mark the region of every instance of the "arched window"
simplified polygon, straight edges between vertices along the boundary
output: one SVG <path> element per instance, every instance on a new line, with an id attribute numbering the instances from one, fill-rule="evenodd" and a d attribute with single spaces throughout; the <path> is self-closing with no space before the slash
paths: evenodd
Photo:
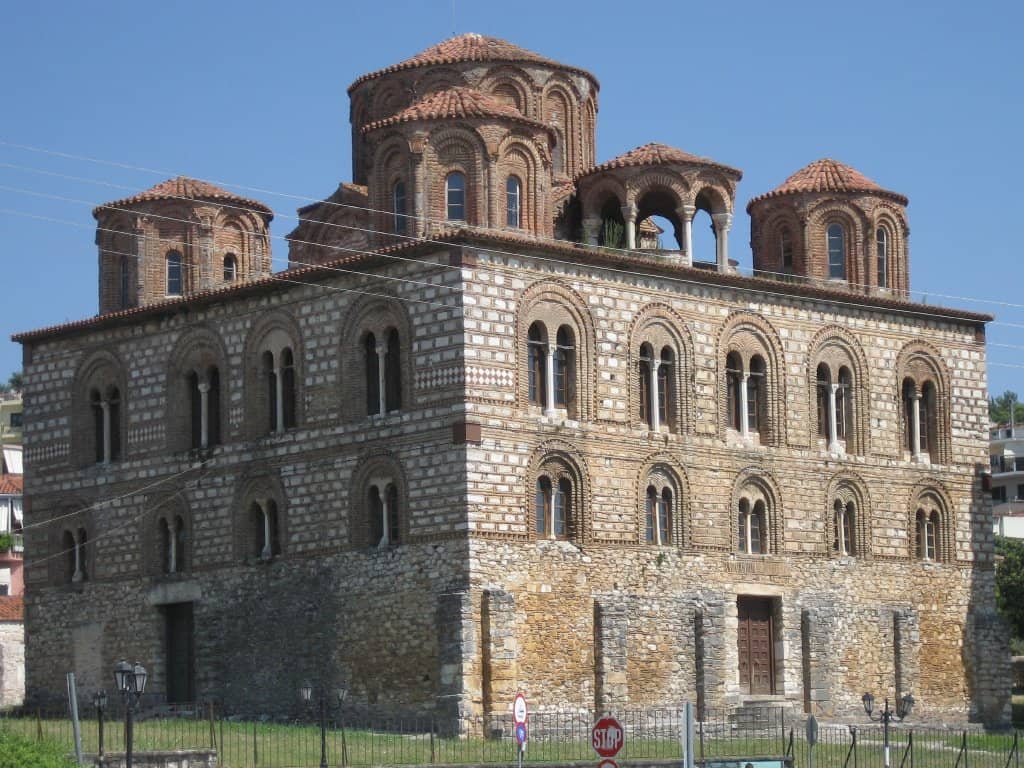
<path id="1" fill-rule="evenodd" d="M 223 262 L 223 280 L 226 282 L 234 282 L 238 276 L 238 261 L 236 256 L 232 252 L 225 255 Z"/>
<path id="2" fill-rule="evenodd" d="M 877 276 L 877 283 L 879 288 L 886 288 L 888 285 L 888 272 L 889 240 L 887 230 L 883 227 L 879 227 L 876 231 Z"/>
<path id="3" fill-rule="evenodd" d="M 837 378 L 833 380 L 832 372 L 827 364 L 821 363 L 817 367 L 816 384 L 817 416 L 818 436 L 828 440 L 830 450 L 838 450 L 841 446 L 840 441 L 846 441 L 848 430 L 852 427 L 853 409 L 852 374 L 846 366 L 840 367 Z"/>
<path id="4" fill-rule="evenodd" d="M 296 388 L 294 358 L 292 350 L 286 347 L 281 352 L 281 421 L 285 430 L 296 426 Z"/>
<path id="5" fill-rule="evenodd" d="M 655 363 L 653 349 L 649 343 L 645 343 L 641 346 L 638 364 L 639 384 L 639 418 L 650 427 L 654 424 L 654 410 L 652 406 L 652 395 L 655 384 L 653 373 Z"/>
<path id="6" fill-rule="evenodd" d="M 779 237 L 780 263 L 781 268 L 784 273 L 791 273 L 794 267 L 793 244 L 791 235 L 788 227 L 783 227 L 780 232 Z"/>
<path id="7" fill-rule="evenodd" d="M 836 499 L 833 506 L 833 551 L 840 555 L 856 555 L 856 543 L 855 539 L 856 523 L 856 510 L 853 501 L 845 502 L 840 499 Z"/>
<path id="8" fill-rule="evenodd" d="M 738 431 L 742 431 L 743 415 L 741 408 L 743 377 L 743 360 L 737 352 L 729 352 L 726 361 L 726 378 L 727 412 L 728 425 Z"/>
<path id="9" fill-rule="evenodd" d="M 672 527 L 672 491 L 666 487 L 660 491 L 652 485 L 647 488 L 645 514 L 645 540 L 648 544 L 661 545 L 670 543 Z"/>
<path id="10" fill-rule="evenodd" d="M 267 405 L 267 418 L 266 429 L 267 433 L 283 431 L 295 427 L 296 401 L 294 356 L 291 347 L 282 347 L 277 354 L 270 350 L 265 350 L 261 356 L 265 389 L 264 394 Z"/>
<path id="11" fill-rule="evenodd" d="M 408 229 L 407 222 L 407 214 L 406 191 L 404 181 L 400 180 L 395 182 L 392 189 L 393 233 L 401 235 L 405 235 Z"/>
<path id="12" fill-rule="evenodd" d="M 159 532 L 159 542 L 161 557 L 161 572 L 168 575 L 178 573 L 186 570 L 185 555 L 186 532 L 184 519 L 179 515 L 174 515 L 173 519 L 166 517 L 161 517 L 158 522 Z"/>
<path id="13" fill-rule="evenodd" d="M 92 413 L 94 456 L 96 463 L 106 463 L 119 460 L 121 456 L 121 407 L 120 390 L 115 386 L 109 386 L 102 395 L 98 389 L 90 390 L 90 406 Z"/>
<path id="14" fill-rule="evenodd" d="M 836 432 L 837 439 L 847 441 L 849 432 L 853 427 L 853 380 L 851 371 L 843 365 L 839 370 L 835 399 L 835 407 L 837 425 Z"/>
<path id="15" fill-rule="evenodd" d="M 937 399 L 935 383 L 929 380 L 922 383 L 919 415 L 920 427 L 920 452 L 927 455 L 932 459 L 936 458 L 935 452 L 938 446 L 937 435 L 938 430 L 937 413 Z"/>
<path id="16" fill-rule="evenodd" d="M 553 362 L 554 396 L 554 407 L 566 408 L 571 400 L 575 361 L 574 357 L 575 349 L 572 329 L 564 325 L 558 328 L 556 339 L 556 347 Z"/>
<path id="17" fill-rule="evenodd" d="M 546 345 L 545 330 L 542 324 L 536 321 L 529 327 L 528 336 L 528 379 L 529 402 L 545 407 L 547 403 L 546 384 Z"/>
<path id="18" fill-rule="evenodd" d="M 923 508 L 916 511 L 916 550 L 918 558 L 924 560 L 937 560 L 940 546 L 940 517 L 937 510 L 927 511 Z"/>
<path id="19" fill-rule="evenodd" d="M 363 340 L 363 351 L 366 395 L 367 415 L 383 414 L 402 410 L 402 393 L 401 338 L 397 329 L 393 327 L 381 331 L 379 336 L 373 332 L 367 332 Z"/>
<path id="20" fill-rule="evenodd" d="M 380 369 L 376 339 L 374 334 L 370 331 L 364 338 L 364 365 L 367 414 L 373 415 L 381 412 L 380 394 L 381 394 L 379 373 Z"/>
<path id="21" fill-rule="evenodd" d="M 823 363 L 818 365 L 816 377 L 816 393 L 818 436 L 826 439 L 830 437 L 829 431 L 831 390 L 831 374 L 827 365 Z"/>
<path id="22" fill-rule="evenodd" d="M 219 371 L 216 366 L 210 366 L 203 372 L 193 370 L 187 375 L 191 417 L 190 422 L 191 441 L 190 445 L 192 449 L 205 449 L 221 443 L 220 411 L 220 386 Z"/>
<path id="23" fill-rule="evenodd" d="M 466 221 L 466 182 L 465 175 L 460 172 L 451 172 L 446 178 L 446 218 L 451 221 Z"/>
<path id="24" fill-rule="evenodd" d="M 370 545 L 380 548 L 396 545 L 400 542 L 399 511 L 398 492 L 397 487 L 394 483 L 382 481 L 370 485 L 368 489 L 368 503 L 370 534 Z"/>
<path id="25" fill-rule="evenodd" d="M 903 380 L 902 391 L 904 426 L 904 445 L 914 459 L 919 460 L 926 456 L 933 461 L 937 458 L 938 442 L 938 396 L 935 383 L 929 379 L 920 384 L 909 377 Z"/>
<path id="26" fill-rule="evenodd" d="M 64 560 L 63 582 L 68 583 L 79 583 L 87 579 L 86 546 L 88 542 L 88 538 L 84 528 L 78 528 L 77 531 L 65 530 L 61 539 L 61 550 Z"/>
<path id="27" fill-rule="evenodd" d="M 120 267 L 119 304 L 121 308 L 127 308 L 131 306 L 130 264 L 127 256 L 122 256 L 120 260 Z"/>
<path id="28" fill-rule="evenodd" d="M 674 366 L 674 354 L 672 348 L 664 347 L 661 353 L 661 358 L 657 372 L 657 411 L 659 418 L 659 424 L 668 424 L 670 417 L 670 403 L 674 402 L 675 396 L 671 372 Z"/>
<path id="29" fill-rule="evenodd" d="M 521 183 L 518 177 L 512 175 L 507 178 L 506 185 L 506 223 L 508 227 L 519 228 L 521 225 Z"/>
<path id="30" fill-rule="evenodd" d="M 827 227 L 828 273 L 830 279 L 846 279 L 846 252 L 845 233 L 843 227 L 836 222 Z"/>
<path id="31" fill-rule="evenodd" d="M 535 507 L 535 533 L 541 538 L 564 539 L 568 537 L 568 523 L 571 514 L 572 486 L 570 479 L 562 477 L 555 483 L 547 476 L 540 476 L 536 482 Z"/>
<path id="32" fill-rule="evenodd" d="M 166 255 L 166 294 L 173 296 L 183 294 L 182 254 L 176 250 L 171 250 Z"/>
<path id="33" fill-rule="evenodd" d="M 757 499 L 752 506 L 748 498 L 741 498 L 739 502 L 737 522 L 738 538 L 738 552 L 746 554 L 763 554 L 767 552 L 766 541 L 767 525 L 765 505 L 763 500 Z"/>

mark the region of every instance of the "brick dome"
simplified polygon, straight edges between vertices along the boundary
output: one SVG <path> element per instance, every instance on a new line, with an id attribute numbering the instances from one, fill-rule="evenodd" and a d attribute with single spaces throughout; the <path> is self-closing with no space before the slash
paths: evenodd
<path id="1" fill-rule="evenodd" d="M 815 193 L 863 193 L 883 195 L 905 205 L 909 202 L 905 196 L 885 189 L 852 167 L 830 158 L 824 158 L 811 163 L 790 176 L 776 189 L 752 199 L 748 205 L 748 212 L 753 204 L 764 199 L 794 194 Z"/>

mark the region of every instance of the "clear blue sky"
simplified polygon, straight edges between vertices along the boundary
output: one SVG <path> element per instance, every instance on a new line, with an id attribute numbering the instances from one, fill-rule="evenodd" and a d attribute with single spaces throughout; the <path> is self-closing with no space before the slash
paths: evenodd
<path id="1" fill-rule="evenodd" d="M 750 266 L 748 202 L 815 158 L 835 157 L 910 199 L 912 290 L 915 298 L 998 315 L 989 329 L 990 390 L 1024 389 L 1024 281 L 1020 245 L 1013 245 L 1021 217 L 1023 83 L 1019 35 L 1024 22 L 1022 2 L 706 2 L 454 1 L 440 0 L 357 2 L 66 2 L 51 5 L 0 0 L 0 262 L 4 281 L 0 379 L 20 367 L 20 347 L 6 340 L 11 333 L 91 316 L 97 308 L 93 204 L 120 198 L 178 173 L 215 181 L 267 203 L 277 211 L 273 232 L 279 238 L 294 225 L 294 208 L 351 179 L 347 86 L 361 74 L 395 63 L 456 33 L 477 32 L 503 38 L 556 60 L 588 69 L 599 77 L 598 160 L 603 160 L 651 140 L 667 143 L 744 170 L 730 245 L 742 266 Z M 153 173 L 26 151 L 13 143 L 160 171 Z M 275 269 L 285 266 L 285 244 L 274 240 Z M 294 196 L 250 192 L 245 186 Z"/>

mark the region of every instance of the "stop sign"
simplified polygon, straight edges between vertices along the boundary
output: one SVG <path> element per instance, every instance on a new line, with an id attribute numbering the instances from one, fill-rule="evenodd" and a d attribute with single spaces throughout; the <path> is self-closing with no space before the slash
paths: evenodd
<path id="1" fill-rule="evenodd" d="M 623 746 L 624 739 L 622 727 L 616 719 L 611 717 L 606 717 L 599 720 L 592 729 L 592 746 L 600 757 L 610 758 L 615 756 Z"/>

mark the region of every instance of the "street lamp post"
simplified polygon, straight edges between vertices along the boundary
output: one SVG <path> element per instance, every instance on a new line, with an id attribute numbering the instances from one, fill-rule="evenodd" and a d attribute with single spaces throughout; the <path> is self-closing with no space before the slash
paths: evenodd
<path id="1" fill-rule="evenodd" d="M 148 678 L 148 674 L 145 668 L 137 661 L 134 666 L 122 660 L 115 666 L 114 673 L 116 687 L 121 693 L 126 705 L 125 721 L 126 739 L 126 768 L 132 768 L 133 746 L 133 710 L 138 704 L 144 692 Z"/>
<path id="2" fill-rule="evenodd" d="M 896 710 L 891 710 L 889 706 L 889 700 L 885 698 L 883 710 L 879 711 L 877 717 L 873 714 L 875 698 L 871 693 L 865 693 L 861 699 L 869 719 L 875 722 L 883 722 L 884 768 L 890 768 L 890 753 L 889 730 L 891 720 L 895 717 L 901 723 L 911 712 L 915 703 L 914 698 L 908 693 L 896 701 Z"/>
<path id="3" fill-rule="evenodd" d="M 321 749 L 321 755 L 320 768 L 328 768 L 326 753 L 326 709 L 327 705 L 325 690 L 321 687 L 317 692 Z M 313 686 L 307 683 L 300 687 L 300 694 L 303 701 L 308 704 L 313 700 Z M 347 684 L 343 681 L 336 691 L 339 705 L 343 703 L 348 693 Z M 347 752 L 345 742 L 344 726 L 342 723 L 342 765 L 347 764 Z"/>
<path id="4" fill-rule="evenodd" d="M 104 753 L 104 733 L 103 729 L 104 723 L 104 714 L 107 704 L 107 694 L 104 688 L 94 693 L 93 702 L 97 713 L 98 727 L 98 757 L 102 760 Z"/>

